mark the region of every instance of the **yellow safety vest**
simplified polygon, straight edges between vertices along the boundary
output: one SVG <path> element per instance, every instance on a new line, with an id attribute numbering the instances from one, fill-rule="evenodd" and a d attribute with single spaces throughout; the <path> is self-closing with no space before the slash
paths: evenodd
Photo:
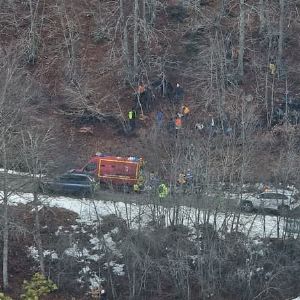
<path id="1" fill-rule="evenodd" d="M 168 195 L 169 191 L 168 187 L 164 184 L 161 184 L 159 187 L 159 198 L 164 198 Z"/>
<path id="2" fill-rule="evenodd" d="M 134 184 L 133 187 L 134 192 L 139 192 L 140 190 L 140 186 L 138 184 Z"/>
<path id="3" fill-rule="evenodd" d="M 129 111 L 128 114 L 128 118 L 129 120 L 134 119 L 135 119 L 136 115 L 135 111 Z"/>

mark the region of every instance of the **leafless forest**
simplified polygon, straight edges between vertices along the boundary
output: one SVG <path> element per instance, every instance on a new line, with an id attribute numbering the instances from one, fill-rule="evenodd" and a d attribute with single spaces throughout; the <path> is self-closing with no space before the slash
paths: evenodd
<path id="1" fill-rule="evenodd" d="M 293 299 L 300 295 L 300 231 L 291 233 L 285 229 L 290 220 L 297 223 L 299 214 L 273 215 L 256 212 L 250 215 L 243 214 L 229 195 L 237 195 L 236 201 L 259 184 L 285 189 L 289 187 L 300 188 L 300 73 L 300 0 L 0 0 L 0 11 L 0 257 L 1 267 L 0 292 L 14 299 L 20 299 L 23 282 L 39 271 L 54 282 L 59 289 L 40 299 L 106 299 L 97 294 L 97 286 L 106 288 L 108 300 L 174 300 L 179 299 L 246 300 Z M 146 160 L 145 171 L 154 173 L 170 186 L 170 195 L 163 202 L 154 190 L 135 194 L 105 189 L 96 199 L 73 199 L 43 194 L 39 187 L 44 176 L 52 177 L 82 165 L 97 151 L 127 156 L 141 156 Z M 175 189 L 178 174 L 190 169 L 196 183 L 187 190 Z M 182 104 L 187 104 L 191 111 L 176 134 L 171 125 Z M 128 110 L 137 109 L 138 118 L 135 130 L 128 130 Z M 177 83 L 183 88 L 182 101 L 176 101 L 175 87 Z M 140 85 L 147 86 L 147 97 L 141 97 L 137 90 Z M 164 118 L 161 127 L 156 120 L 157 111 L 163 111 Z M 80 204 L 80 211 L 62 205 L 67 200 L 76 207 Z M 10 170 L 28 174 L 21 177 Z M 104 214 L 104 206 L 112 210 Z"/>

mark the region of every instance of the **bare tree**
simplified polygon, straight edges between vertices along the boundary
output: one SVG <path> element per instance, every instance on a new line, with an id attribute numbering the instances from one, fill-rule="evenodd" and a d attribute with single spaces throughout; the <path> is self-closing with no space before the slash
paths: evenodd
<path id="1" fill-rule="evenodd" d="M 279 29 L 278 48 L 278 55 L 277 59 L 278 71 L 280 72 L 282 69 L 282 61 L 283 53 L 284 35 L 284 25 L 286 10 L 286 0 L 280 0 L 280 6 L 279 25 Z"/>
<path id="2" fill-rule="evenodd" d="M 123 28 L 123 32 L 121 32 L 122 52 L 122 56 L 124 64 L 125 73 L 125 77 L 128 82 L 130 82 L 131 73 L 130 60 L 129 54 L 128 37 L 128 20 L 125 16 L 124 5 L 124 1 L 120 0 L 119 4 L 120 8 L 120 28 Z"/>
<path id="3" fill-rule="evenodd" d="M 30 176 L 30 183 L 33 195 L 33 204 L 35 216 L 34 221 L 34 230 L 33 234 L 37 247 L 40 266 L 40 269 L 43 274 L 45 274 L 45 267 L 43 249 L 43 245 L 40 230 L 40 222 L 39 211 L 42 204 L 39 199 L 39 195 L 41 191 L 42 187 L 41 183 L 42 177 L 47 171 L 47 161 L 49 158 L 49 153 L 51 153 L 51 146 L 53 138 L 50 129 L 42 130 L 41 131 L 42 125 L 41 126 L 21 131 L 22 144 L 21 151 L 21 156 L 23 161 Z"/>
<path id="4" fill-rule="evenodd" d="M 245 2 L 244 0 L 240 0 L 240 8 L 239 27 L 239 47 L 238 66 L 238 73 L 241 78 L 243 77 L 244 73 L 244 58 L 245 38 Z"/>
<path id="5" fill-rule="evenodd" d="M 1 127 L 0 134 L 1 156 L 0 158 L 4 169 L 3 176 L 3 226 L 3 263 L 2 267 L 3 273 L 3 283 L 4 289 L 8 289 L 8 267 L 9 215 L 8 209 L 11 187 L 8 178 L 8 170 L 13 164 L 14 155 L 13 154 L 16 146 L 16 142 L 18 134 L 18 128 L 21 123 L 22 115 L 25 111 L 24 106 L 28 89 L 26 77 L 24 70 L 19 66 L 19 57 L 15 54 L 12 53 L 12 49 L 4 49 L 3 53 L 0 57 L 0 74 L 1 78 L 0 83 L 0 123 Z M 18 53 L 17 49 L 13 50 Z"/>
<path id="6" fill-rule="evenodd" d="M 226 13 L 228 4 L 228 0 L 221 0 L 221 15 L 225 15 Z"/>
<path id="7" fill-rule="evenodd" d="M 138 59 L 139 61 L 138 54 L 139 56 L 138 50 L 139 34 L 138 36 L 139 22 L 139 2 L 138 0 L 134 0 L 134 21 L 133 40 L 133 68 L 134 76 L 136 76 L 138 72 Z"/>
<path id="8" fill-rule="evenodd" d="M 259 9 L 258 7 L 259 11 L 260 25 L 260 32 L 261 34 L 265 31 L 266 27 L 266 14 L 265 16 L 266 5 L 265 0 L 259 0 Z"/>

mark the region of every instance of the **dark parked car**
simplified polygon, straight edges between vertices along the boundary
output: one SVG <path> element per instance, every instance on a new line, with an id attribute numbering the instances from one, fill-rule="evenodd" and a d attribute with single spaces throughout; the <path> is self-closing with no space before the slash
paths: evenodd
<path id="1" fill-rule="evenodd" d="M 47 181 L 43 183 L 42 189 L 46 191 L 60 193 L 68 193 L 77 194 L 85 196 L 90 196 L 94 194 L 98 187 L 98 183 L 96 182 L 94 178 L 86 174 L 67 173 L 53 180 Z"/>

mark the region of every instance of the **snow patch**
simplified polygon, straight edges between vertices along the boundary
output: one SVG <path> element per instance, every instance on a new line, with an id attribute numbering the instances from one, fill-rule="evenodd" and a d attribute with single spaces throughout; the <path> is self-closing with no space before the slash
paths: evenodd
<path id="1" fill-rule="evenodd" d="M 96 288 L 98 288 L 101 284 L 101 283 L 105 281 L 105 279 L 101 278 L 97 275 L 95 274 L 91 274 L 93 275 L 89 278 L 90 286 L 91 289 Z"/>
<path id="2" fill-rule="evenodd" d="M 31 246 L 27 248 L 28 253 L 29 251 L 29 256 L 33 258 L 34 260 L 38 262 L 39 260 L 39 256 L 37 248 L 33 246 Z M 52 250 L 43 250 L 44 259 L 45 258 L 50 257 L 52 259 L 58 259 L 58 256 L 56 252 Z"/>
<path id="3" fill-rule="evenodd" d="M 78 273 L 82 274 L 80 273 L 84 274 L 88 273 L 90 270 L 89 266 L 84 266 L 86 267 L 83 267 L 81 271 Z"/>
<path id="4" fill-rule="evenodd" d="M 124 268 L 124 264 L 120 264 L 115 262 L 116 261 L 111 261 L 108 263 L 103 264 L 107 267 L 109 266 L 112 267 L 113 272 L 117 275 L 119 276 L 123 276 L 125 275 Z"/>
<path id="5" fill-rule="evenodd" d="M 12 170 L 6 170 L 7 173 L 11 175 L 26 176 L 33 177 L 31 173 L 18 171 Z M 0 173 L 4 173 L 5 171 L 5 169 L 4 168 L 0 168 Z M 37 177 L 45 177 L 45 174 L 40 174 L 42 175 L 37 175 Z"/>
<path id="6" fill-rule="evenodd" d="M 135 204 L 131 204 L 120 202 L 103 201 L 99 200 L 96 201 L 83 199 L 76 199 L 68 197 L 49 197 L 44 195 L 39 198 L 43 204 L 52 207 L 57 207 L 66 209 L 74 212 L 78 214 L 80 223 L 93 224 L 101 217 L 114 214 L 126 220 L 128 225 L 132 228 L 137 228 L 145 226 L 152 220 L 153 210 L 153 205 Z M 268 216 L 249 214 L 241 214 L 239 220 L 239 224 L 236 224 L 236 213 L 227 214 L 220 212 L 215 215 L 212 215 L 209 222 L 216 225 L 216 230 L 225 229 L 229 230 L 232 225 L 238 225 L 238 230 L 251 238 L 262 237 L 282 237 L 285 227 L 284 219 L 277 216 Z M 156 208 L 165 216 L 166 226 L 169 226 L 173 215 L 177 215 L 182 224 L 191 228 L 204 222 L 207 218 L 206 212 L 195 208 L 186 206 L 174 207 L 165 207 L 161 206 Z M 22 203 L 26 204 L 32 201 L 33 197 L 31 193 L 24 193 L 20 194 L 14 194 L 10 196 L 9 203 L 15 205 Z M 115 245 L 109 233 L 104 237 L 109 248 L 115 249 Z M 84 229 L 81 229 L 84 234 Z"/>

